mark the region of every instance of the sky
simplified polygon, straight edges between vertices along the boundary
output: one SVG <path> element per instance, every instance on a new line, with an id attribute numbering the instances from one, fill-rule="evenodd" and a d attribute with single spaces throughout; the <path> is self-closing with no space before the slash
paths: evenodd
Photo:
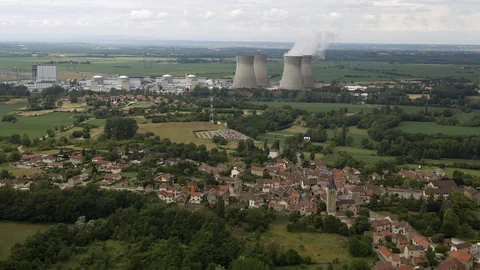
<path id="1" fill-rule="evenodd" d="M 334 42 L 345 43 L 389 43 L 412 44 L 480 44 L 480 0 L 288 0 L 148 0 L 0 0 L 0 41 L 24 41 L 73 40 L 85 37 L 109 36 L 140 37 L 165 40 L 257 41 L 267 41 L 290 42 L 310 38 L 318 33 L 327 32 L 334 32 Z"/>

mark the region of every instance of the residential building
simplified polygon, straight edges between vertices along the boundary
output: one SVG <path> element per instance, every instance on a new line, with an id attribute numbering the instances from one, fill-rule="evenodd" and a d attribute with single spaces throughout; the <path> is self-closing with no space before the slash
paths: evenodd
<path id="1" fill-rule="evenodd" d="M 457 252 L 469 254 L 472 254 L 472 244 L 467 242 L 463 242 L 465 243 L 454 244 L 452 245 L 451 250 L 453 252 Z"/>
<path id="2" fill-rule="evenodd" d="M 419 245 L 407 245 L 404 250 L 404 257 L 408 258 L 412 258 L 421 257 L 425 256 L 425 251 L 423 247 Z"/>
<path id="3" fill-rule="evenodd" d="M 191 192 L 190 194 L 190 198 L 189 202 L 192 204 L 201 204 L 202 200 L 203 194 L 199 192 Z"/>
<path id="4" fill-rule="evenodd" d="M 175 201 L 175 193 L 171 192 L 163 191 L 158 191 L 157 194 L 158 197 L 163 201 L 167 203 L 174 203 Z"/>

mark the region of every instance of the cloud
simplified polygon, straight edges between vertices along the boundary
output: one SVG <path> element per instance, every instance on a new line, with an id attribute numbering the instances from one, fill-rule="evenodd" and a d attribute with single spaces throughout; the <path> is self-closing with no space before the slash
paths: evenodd
<path id="1" fill-rule="evenodd" d="M 142 9 L 140 10 L 132 10 L 130 13 L 130 19 L 135 21 L 139 21 L 148 20 L 152 18 L 154 14 L 150 10 Z"/>
<path id="2" fill-rule="evenodd" d="M 264 13 L 264 17 L 263 15 L 264 20 L 283 20 L 288 16 L 289 12 L 285 10 L 277 8 L 271 8 L 273 9 L 265 10 Z"/>
<path id="3" fill-rule="evenodd" d="M 213 19 L 216 15 L 216 13 L 212 11 L 207 11 L 204 16 L 204 19 L 207 20 Z"/>
<path id="4" fill-rule="evenodd" d="M 232 18 L 237 18 L 243 15 L 244 13 L 242 9 L 238 9 L 231 11 L 230 14 Z"/>
<path id="5" fill-rule="evenodd" d="M 163 12 L 158 13 L 156 17 L 162 19 L 169 17 L 171 15 L 167 12 L 163 11 Z"/>
<path id="6" fill-rule="evenodd" d="M 329 12 L 328 18 L 331 20 L 336 20 L 342 18 L 343 14 L 342 16 L 342 13 L 335 12 L 331 12 L 330 14 Z"/>

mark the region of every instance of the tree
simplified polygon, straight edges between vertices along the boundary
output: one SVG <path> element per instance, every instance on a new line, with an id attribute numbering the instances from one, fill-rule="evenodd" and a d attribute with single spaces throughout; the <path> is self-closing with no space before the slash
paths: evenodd
<path id="1" fill-rule="evenodd" d="M 347 145 L 347 132 L 348 132 L 346 127 L 344 126 L 343 126 L 340 132 L 335 136 L 334 141 L 337 146 L 343 146 Z"/>
<path id="2" fill-rule="evenodd" d="M 315 154 L 316 156 L 315 152 L 312 151 L 310 154 L 310 160 L 313 161 L 315 160 Z"/>
<path id="3" fill-rule="evenodd" d="M 369 270 L 370 268 L 370 267 L 367 261 L 359 259 L 354 259 L 351 264 L 350 267 L 350 269 L 355 270 Z"/>
<path id="4" fill-rule="evenodd" d="M 15 150 L 11 152 L 9 157 L 9 161 L 12 162 L 16 162 L 20 160 L 21 158 L 21 153 L 17 150 Z"/>
<path id="5" fill-rule="evenodd" d="M 432 237 L 434 235 L 434 231 L 433 231 L 432 227 L 428 226 L 426 229 L 425 234 L 426 237 Z"/>
<path id="6" fill-rule="evenodd" d="M 26 134 L 23 134 L 21 142 L 22 145 L 28 147 L 31 145 L 31 141 L 28 135 L 29 134 L 24 133 Z"/>
<path id="7" fill-rule="evenodd" d="M 345 215 L 349 218 L 353 217 L 354 215 L 354 213 L 350 210 L 346 210 L 345 213 Z"/>
<path id="8" fill-rule="evenodd" d="M 46 132 L 49 138 L 50 137 L 54 137 L 55 133 L 53 130 L 49 129 L 46 131 Z"/>
<path id="9" fill-rule="evenodd" d="M 370 217 L 370 210 L 367 208 L 361 208 L 359 211 L 359 215 L 362 216 L 364 216 L 368 218 Z"/>
<path id="10" fill-rule="evenodd" d="M 459 221 L 458 217 L 450 207 L 445 213 L 443 222 L 441 230 L 447 237 L 455 237 L 457 234 L 459 227 Z"/>
<path id="11" fill-rule="evenodd" d="M 137 131 L 138 127 L 136 120 L 129 118 L 111 118 L 107 120 L 104 130 L 104 134 L 105 138 L 110 139 L 122 140 L 131 139 L 134 137 Z"/>

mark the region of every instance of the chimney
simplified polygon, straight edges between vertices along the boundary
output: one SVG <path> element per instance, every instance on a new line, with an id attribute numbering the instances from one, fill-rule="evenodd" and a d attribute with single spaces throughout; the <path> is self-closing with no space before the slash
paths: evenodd
<path id="1" fill-rule="evenodd" d="M 312 69 L 312 55 L 305 55 L 303 56 L 302 57 L 302 62 L 301 69 L 303 77 L 304 85 L 307 88 L 314 88 L 314 83 Z"/>
<path id="2" fill-rule="evenodd" d="M 299 90 L 304 89 L 304 85 L 301 67 L 302 61 L 302 56 L 284 56 L 284 68 L 282 78 L 280 85 L 280 89 L 293 90 Z"/>
<path id="3" fill-rule="evenodd" d="M 232 88 L 236 89 L 249 88 L 256 88 L 258 87 L 255 75 L 254 68 L 254 55 L 244 55 L 242 56 L 237 56 L 237 67 L 235 75 L 233 82 Z"/>
<path id="4" fill-rule="evenodd" d="M 268 75 L 267 62 L 267 56 L 265 55 L 255 55 L 254 58 L 254 67 L 256 79 L 258 86 L 263 87 L 267 87 L 271 84 L 270 83 Z"/>

